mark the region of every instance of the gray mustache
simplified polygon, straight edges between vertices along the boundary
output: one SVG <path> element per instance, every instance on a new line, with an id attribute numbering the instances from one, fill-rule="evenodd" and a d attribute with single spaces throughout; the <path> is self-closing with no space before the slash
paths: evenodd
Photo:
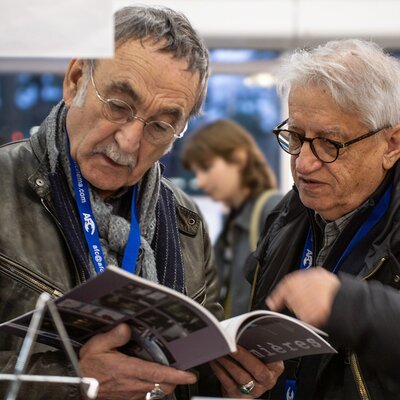
<path id="1" fill-rule="evenodd" d="M 94 149 L 94 154 L 102 154 L 106 156 L 116 163 L 125 166 L 127 166 L 132 169 L 136 164 L 136 158 L 133 156 L 129 154 L 125 154 L 121 153 L 117 146 L 114 144 L 110 144 L 106 146 Z"/>

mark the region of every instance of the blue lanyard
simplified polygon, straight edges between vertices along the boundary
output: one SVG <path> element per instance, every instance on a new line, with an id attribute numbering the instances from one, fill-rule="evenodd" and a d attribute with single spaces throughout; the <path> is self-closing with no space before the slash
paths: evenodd
<path id="1" fill-rule="evenodd" d="M 380 199 L 367 219 L 359 228 L 335 265 L 331 272 L 336 273 L 341 267 L 346 258 L 358 244 L 382 218 L 387 211 L 390 203 L 392 187 L 390 184 Z M 300 264 L 300 269 L 306 269 L 312 266 L 313 256 L 313 241 L 311 229 L 309 229 Z"/>
<path id="2" fill-rule="evenodd" d="M 106 264 L 100 241 L 96 222 L 91 208 L 90 195 L 87 182 L 82 175 L 79 167 L 76 162 L 72 159 L 68 151 L 69 156 L 70 166 L 76 200 L 78 208 L 82 226 L 92 259 L 94 265 L 97 273 L 101 273 L 105 270 Z M 139 252 L 140 244 L 140 229 L 136 207 L 137 189 L 137 185 L 134 185 L 131 206 L 131 225 L 128 240 L 125 249 L 122 264 L 122 268 L 128 272 L 135 273 L 136 269 L 136 263 Z"/>
<path id="3" fill-rule="evenodd" d="M 313 263 L 313 238 L 311 228 L 308 231 L 308 232 L 300 264 L 300 269 L 307 269 L 311 267 Z"/>

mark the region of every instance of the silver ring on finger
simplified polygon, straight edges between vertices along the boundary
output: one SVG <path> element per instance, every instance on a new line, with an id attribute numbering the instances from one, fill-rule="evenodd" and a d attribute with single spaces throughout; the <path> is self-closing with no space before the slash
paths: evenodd
<path id="1" fill-rule="evenodd" d="M 156 383 L 153 389 L 149 392 L 148 391 L 145 397 L 145 400 L 159 400 L 163 399 L 166 395 L 167 394 L 163 391 L 158 383 Z"/>
<path id="2" fill-rule="evenodd" d="M 250 393 L 254 388 L 256 385 L 256 384 L 254 380 L 252 380 L 247 383 L 240 386 L 239 389 L 241 393 L 246 394 L 250 394 Z"/>

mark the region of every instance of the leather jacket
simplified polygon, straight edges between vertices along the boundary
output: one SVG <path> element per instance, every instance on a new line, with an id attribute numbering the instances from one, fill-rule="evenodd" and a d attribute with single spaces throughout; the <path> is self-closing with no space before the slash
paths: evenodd
<path id="1" fill-rule="evenodd" d="M 400 226 L 398 222 L 400 215 L 400 163 L 396 164 L 383 183 L 365 204 L 353 215 L 343 231 L 339 235 L 326 258 L 324 267 L 331 270 L 358 228 L 365 220 L 390 185 L 390 203 L 384 216 L 354 248 L 341 266 L 339 277 L 342 284 L 336 296 L 328 322 L 323 328 L 329 335 L 329 340 L 338 350 L 338 355 L 325 355 L 310 363 L 311 358 L 305 357 L 301 360 L 292 360 L 285 363 L 286 369 L 275 388 L 264 396 L 269 399 L 282 399 L 285 379 L 296 378 L 298 386 L 296 400 L 336 400 L 343 399 L 382 400 L 398 399 L 400 394 L 400 351 L 397 344 L 400 333 L 400 300 L 398 293 L 400 286 Z M 265 308 L 265 299 L 283 277 L 299 267 L 308 230 L 317 229 L 313 211 L 308 209 L 301 203 L 295 187 L 282 201 L 268 217 L 265 229 L 256 252 L 248 259 L 248 268 L 253 270 L 257 261 L 260 265 L 252 308 Z"/>
<path id="2" fill-rule="evenodd" d="M 72 255 L 69 244 L 54 211 L 52 194 L 48 178 L 49 170 L 46 141 L 46 136 L 39 131 L 29 139 L 0 146 L 0 172 L 1 180 L 0 201 L 2 205 L 0 209 L 0 323 L 34 309 L 39 293 L 46 292 L 56 298 L 85 280 L 79 267 L 79 263 Z M 217 277 L 209 238 L 205 226 L 193 201 L 164 177 L 161 182 L 174 192 L 181 249 L 185 272 L 185 284 L 187 295 L 210 310 L 218 318 L 222 318 L 222 309 L 217 302 Z M 37 344 L 26 373 L 32 374 L 74 375 L 72 369 L 62 351 L 56 350 Z M 74 385 L 36 384 L 22 384 L 20 398 L 33 400 L 40 399 L 81 399 L 78 388 Z M 22 340 L 17 337 L 0 333 L 0 373 L 13 373 L 17 353 Z M 6 385 L 3 381 L 0 385 L 0 398 L 5 392 Z"/>

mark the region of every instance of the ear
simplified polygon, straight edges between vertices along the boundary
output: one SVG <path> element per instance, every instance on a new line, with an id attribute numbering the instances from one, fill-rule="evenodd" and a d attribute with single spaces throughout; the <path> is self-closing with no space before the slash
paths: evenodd
<path id="1" fill-rule="evenodd" d="M 393 127 L 388 129 L 386 140 L 388 145 L 386 151 L 383 156 L 383 169 L 387 170 L 391 169 L 394 165 L 400 158 L 400 124 L 398 124 Z"/>
<path id="2" fill-rule="evenodd" d="M 84 61 L 79 59 L 74 59 L 70 61 L 64 77 L 63 86 L 63 97 L 67 107 L 71 107 L 70 106 L 78 91 L 82 81 L 81 79 L 83 75 Z"/>

